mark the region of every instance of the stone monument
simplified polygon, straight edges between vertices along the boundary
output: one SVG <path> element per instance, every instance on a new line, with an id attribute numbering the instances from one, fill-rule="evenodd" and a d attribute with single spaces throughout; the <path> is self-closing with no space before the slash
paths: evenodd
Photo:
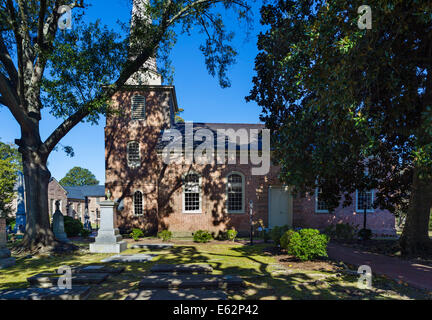
<path id="1" fill-rule="evenodd" d="M 95 242 L 90 244 L 90 252 L 95 253 L 119 253 L 127 249 L 127 243 L 123 241 L 121 236 L 117 227 L 116 218 L 116 211 L 117 203 L 110 200 L 100 201 L 101 214 L 100 215 L 101 219 L 97 237 L 95 238 Z"/>
<path id="2" fill-rule="evenodd" d="M 64 219 L 63 215 L 60 210 L 60 202 L 57 200 L 55 203 L 56 207 L 56 211 L 53 215 L 53 230 L 55 237 L 58 241 L 67 243 L 70 242 L 64 230 Z"/>
<path id="3" fill-rule="evenodd" d="M 24 178 L 22 172 L 18 172 L 17 187 L 17 203 L 16 222 L 14 231 L 18 234 L 23 234 L 25 230 L 26 222 L 26 215 L 24 199 Z"/>
<path id="4" fill-rule="evenodd" d="M 6 223 L 6 219 L 4 218 L 0 218 L 0 269 L 3 269 L 11 266 L 15 264 L 15 258 L 11 257 L 10 251 L 6 246 L 7 242 Z M 1 215 L 1 210 L 0 213 Z"/>

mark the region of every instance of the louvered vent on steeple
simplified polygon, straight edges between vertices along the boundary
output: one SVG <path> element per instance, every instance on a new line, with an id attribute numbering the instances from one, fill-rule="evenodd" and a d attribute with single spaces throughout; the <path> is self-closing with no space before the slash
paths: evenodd
<path id="1" fill-rule="evenodd" d="M 145 119 L 145 98 L 144 96 L 136 95 L 132 97 L 132 104 L 131 106 L 132 120 L 141 119 Z"/>

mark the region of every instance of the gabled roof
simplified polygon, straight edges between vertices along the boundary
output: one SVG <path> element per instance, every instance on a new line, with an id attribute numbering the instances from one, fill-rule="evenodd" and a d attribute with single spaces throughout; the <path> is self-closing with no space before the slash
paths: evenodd
<path id="1" fill-rule="evenodd" d="M 87 185 L 85 186 L 80 186 L 64 187 L 67 192 L 67 197 L 73 199 L 85 200 L 85 196 L 90 197 L 94 196 L 97 197 L 101 197 L 105 196 L 105 186 L 103 185 Z"/>

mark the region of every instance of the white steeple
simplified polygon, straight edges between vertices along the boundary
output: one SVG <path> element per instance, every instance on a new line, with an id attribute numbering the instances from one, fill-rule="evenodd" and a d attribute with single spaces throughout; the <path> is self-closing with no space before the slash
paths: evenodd
<path id="1" fill-rule="evenodd" d="M 157 68 L 156 57 L 151 57 L 145 62 L 143 66 L 126 81 L 125 85 L 161 85 L 162 81 L 162 76 L 158 73 Z M 148 23 L 152 24 L 152 20 L 148 16 L 146 20 L 145 8 L 148 4 L 150 0 L 133 0 L 132 14 L 131 21 L 131 46 L 136 45 L 140 46 L 134 42 L 132 35 L 133 28 L 141 21 L 148 20 Z"/>

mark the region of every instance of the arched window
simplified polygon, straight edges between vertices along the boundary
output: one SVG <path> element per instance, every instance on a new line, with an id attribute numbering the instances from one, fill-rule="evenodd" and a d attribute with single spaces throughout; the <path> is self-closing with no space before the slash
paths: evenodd
<path id="1" fill-rule="evenodd" d="M 132 97 L 131 102 L 131 116 L 132 120 L 141 119 L 145 119 L 145 96 L 136 95 Z"/>
<path id="2" fill-rule="evenodd" d="M 227 182 L 227 207 L 229 213 L 244 213 L 244 176 L 239 173 L 233 172 L 228 175 Z"/>
<path id="3" fill-rule="evenodd" d="M 188 213 L 201 213 L 201 178 L 198 174 L 194 173 L 190 173 L 184 177 L 183 196 L 183 212 Z"/>
<path id="4" fill-rule="evenodd" d="M 136 141 L 130 141 L 127 146 L 127 158 L 128 164 L 130 167 L 134 167 L 139 165 L 140 163 L 140 156 L 139 143 Z"/>
<path id="5" fill-rule="evenodd" d="M 134 214 L 137 215 L 143 215 L 143 195 L 141 191 L 136 191 L 134 194 Z"/>

